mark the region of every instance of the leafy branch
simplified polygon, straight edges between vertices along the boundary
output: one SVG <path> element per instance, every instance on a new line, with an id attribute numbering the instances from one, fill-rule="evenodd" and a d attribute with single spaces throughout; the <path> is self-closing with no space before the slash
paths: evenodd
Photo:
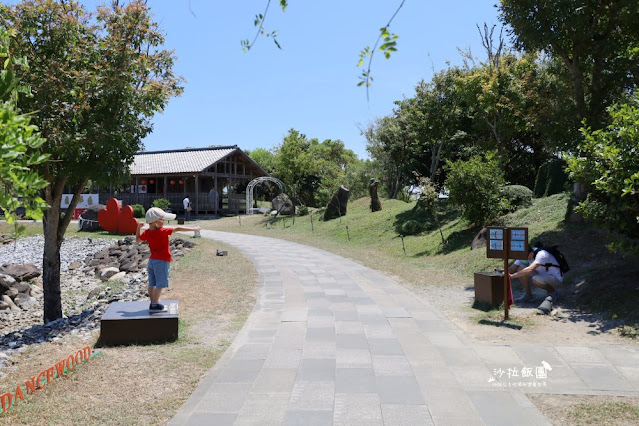
<path id="1" fill-rule="evenodd" d="M 363 66 L 368 58 L 368 62 L 367 69 L 362 72 L 359 78 L 359 82 L 356 86 L 365 86 L 366 88 L 367 100 L 369 100 L 369 93 L 368 89 L 374 79 L 371 75 L 371 67 L 374 55 L 378 48 L 383 53 L 386 59 L 390 58 L 392 52 L 394 52 L 398 49 L 396 48 L 398 35 L 393 33 L 389 32 L 390 25 L 406 1 L 402 0 L 398 7 L 386 25 L 380 29 L 380 34 L 372 48 L 367 46 L 360 52 L 357 66 L 359 67 Z M 383 43 L 381 46 L 377 47 L 381 40 Z"/>
<path id="2" fill-rule="evenodd" d="M 279 42 L 277 40 L 277 32 L 276 30 L 269 32 L 264 28 L 264 24 L 271 1 L 272 0 L 268 0 L 266 7 L 263 14 L 256 14 L 254 21 L 254 25 L 257 29 L 256 33 L 252 41 L 245 39 L 241 41 L 242 49 L 245 53 L 249 51 L 253 46 L 256 42 L 258 37 L 261 35 L 265 37 L 271 37 L 278 48 L 281 49 Z M 283 12 L 285 11 L 288 5 L 287 0 L 279 0 L 280 6 Z"/>

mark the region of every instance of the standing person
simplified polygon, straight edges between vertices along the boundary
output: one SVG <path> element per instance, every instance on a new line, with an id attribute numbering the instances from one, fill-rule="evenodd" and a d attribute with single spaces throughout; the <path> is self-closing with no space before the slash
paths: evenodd
<path id="1" fill-rule="evenodd" d="M 563 280 L 562 273 L 557 259 L 550 253 L 543 249 L 538 249 L 529 246 L 529 253 L 528 258 L 531 262 L 530 265 L 514 273 L 509 273 L 510 278 L 519 278 L 524 287 L 525 293 L 514 301 L 517 302 L 530 302 L 534 300 L 529 282 L 529 277 L 534 285 L 547 291 L 548 295 L 552 295 L 556 302 L 557 294 L 557 289 Z"/>
<path id="2" fill-rule="evenodd" d="M 191 219 L 191 203 L 190 199 L 188 195 L 186 195 L 183 201 L 183 204 L 185 212 L 185 221 L 190 221 Z"/>
<path id="3" fill-rule="evenodd" d="M 159 303 L 160 296 L 163 288 L 169 288 L 169 268 L 171 260 L 171 254 L 169 246 L 169 236 L 175 231 L 199 231 L 201 227 L 184 227 L 164 228 L 164 220 L 174 220 L 177 215 L 168 213 L 157 207 L 152 207 L 146 213 L 145 218 L 150 227 L 144 231 L 140 232 L 145 223 L 138 222 L 136 233 L 136 242 L 146 241 L 148 242 L 151 254 L 148 264 L 148 292 L 150 300 L 149 312 L 161 312 L 166 310 L 165 306 Z"/>

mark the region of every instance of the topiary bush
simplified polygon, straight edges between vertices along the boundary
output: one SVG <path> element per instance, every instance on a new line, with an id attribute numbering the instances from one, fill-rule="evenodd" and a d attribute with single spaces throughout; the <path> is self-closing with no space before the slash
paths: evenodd
<path id="1" fill-rule="evenodd" d="M 532 205 L 532 201 L 533 191 L 526 187 L 521 185 L 507 185 L 501 188 L 501 193 L 503 197 L 507 200 L 507 207 L 509 211 L 514 211 L 521 207 L 526 207 Z"/>
<path id="2" fill-rule="evenodd" d="M 561 159 L 554 159 L 544 164 L 539 168 L 535 182 L 534 189 L 534 194 L 535 198 L 539 198 L 548 196 L 566 191 L 566 185 L 569 180 L 568 174 L 566 172 L 567 162 Z"/>
<path id="3" fill-rule="evenodd" d="M 407 235 L 414 235 L 419 233 L 422 231 L 423 227 L 421 223 L 415 220 L 408 220 L 402 224 L 401 227 L 401 234 L 406 236 Z"/>
<path id="4" fill-rule="evenodd" d="M 138 204 L 133 204 L 135 205 L 131 205 L 133 212 L 135 218 L 144 218 L 145 216 L 145 210 L 143 206 L 144 205 Z"/>
<path id="5" fill-rule="evenodd" d="M 158 199 L 153 200 L 152 207 L 158 207 L 163 210 L 165 210 L 169 209 L 171 204 L 169 200 L 162 198 L 158 198 Z"/>

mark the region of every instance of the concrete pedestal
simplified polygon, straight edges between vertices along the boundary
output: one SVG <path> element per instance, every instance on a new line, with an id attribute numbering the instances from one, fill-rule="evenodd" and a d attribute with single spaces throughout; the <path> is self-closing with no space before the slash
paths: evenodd
<path id="1" fill-rule="evenodd" d="M 488 304 L 492 306 L 499 306 L 503 302 L 504 296 L 504 275 L 491 272 L 476 272 L 474 275 L 475 301 Z"/>
<path id="2" fill-rule="evenodd" d="M 149 312 L 149 300 L 130 302 L 115 302 L 111 304 L 101 319 L 101 330 L 99 343 L 106 346 L 134 344 L 157 343 L 172 341 L 178 339 L 178 300 L 161 300 L 160 303 L 168 307 L 168 311 L 153 313 Z"/>

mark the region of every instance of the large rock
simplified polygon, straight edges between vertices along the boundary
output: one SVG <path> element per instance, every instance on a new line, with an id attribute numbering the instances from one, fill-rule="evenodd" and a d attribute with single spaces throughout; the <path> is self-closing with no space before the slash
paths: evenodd
<path id="1" fill-rule="evenodd" d="M 27 294 L 19 293 L 14 299 L 14 303 L 20 308 L 24 310 L 26 310 L 32 306 L 36 304 L 36 299 L 32 297 Z"/>
<path id="2" fill-rule="evenodd" d="M 134 258 L 128 259 L 130 258 L 126 258 L 123 262 L 121 262 L 119 267 L 120 271 L 131 272 L 137 272 L 139 269 L 138 264 L 138 260 Z"/>
<path id="3" fill-rule="evenodd" d="M 28 283 L 24 282 L 19 282 L 15 284 L 14 284 L 12 288 L 16 289 L 18 292 L 18 293 L 22 293 L 27 294 L 30 292 L 31 288 L 31 287 Z"/>
<path id="4" fill-rule="evenodd" d="M 100 278 L 102 281 L 106 281 L 111 277 L 116 274 L 120 272 L 118 268 L 116 267 L 104 267 L 100 272 Z"/>
<path id="5" fill-rule="evenodd" d="M 122 279 L 126 276 L 126 272 L 122 271 L 123 272 L 119 272 L 111 276 L 108 280 L 109 281 L 117 281 Z"/>
<path id="6" fill-rule="evenodd" d="M 370 207 L 372 212 L 381 211 L 382 209 L 381 202 L 378 196 L 378 190 L 379 182 L 376 178 L 371 178 L 369 185 L 369 192 L 371 200 L 371 205 Z"/>
<path id="7" fill-rule="evenodd" d="M 329 203 L 324 213 L 324 220 L 329 220 L 337 218 L 341 216 L 345 216 L 347 212 L 347 205 L 350 194 L 350 190 L 342 185 L 338 190 Z"/>
<path id="8" fill-rule="evenodd" d="M 37 277 L 41 275 L 41 274 L 37 267 L 33 264 L 11 264 L 0 267 L 0 274 L 10 275 L 10 276 L 19 281 L 26 281 Z"/>
<path id="9" fill-rule="evenodd" d="M 11 310 L 14 311 L 21 311 L 21 309 L 15 304 L 11 298 L 5 295 L 2 296 L 2 301 L 7 304 L 8 304 Z"/>
<path id="10" fill-rule="evenodd" d="M 474 238 L 471 244 L 471 250 L 473 250 L 481 248 L 485 248 L 487 245 L 487 228 L 482 228 Z"/>
<path id="11" fill-rule="evenodd" d="M 16 281 L 12 276 L 5 274 L 0 274 L 0 294 L 2 294 L 7 291 L 10 287 L 16 283 Z"/>
<path id="12" fill-rule="evenodd" d="M 294 206 L 292 201 L 287 194 L 282 193 L 275 197 L 272 201 L 272 208 L 280 214 L 283 215 L 292 215 L 294 212 Z"/>
<path id="13" fill-rule="evenodd" d="M 80 215 L 78 225 L 79 229 L 83 231 L 89 231 L 91 232 L 100 231 L 101 229 L 98 222 L 98 217 L 99 211 L 105 209 L 106 207 L 105 205 L 97 204 L 98 205 L 91 206 Z"/>

